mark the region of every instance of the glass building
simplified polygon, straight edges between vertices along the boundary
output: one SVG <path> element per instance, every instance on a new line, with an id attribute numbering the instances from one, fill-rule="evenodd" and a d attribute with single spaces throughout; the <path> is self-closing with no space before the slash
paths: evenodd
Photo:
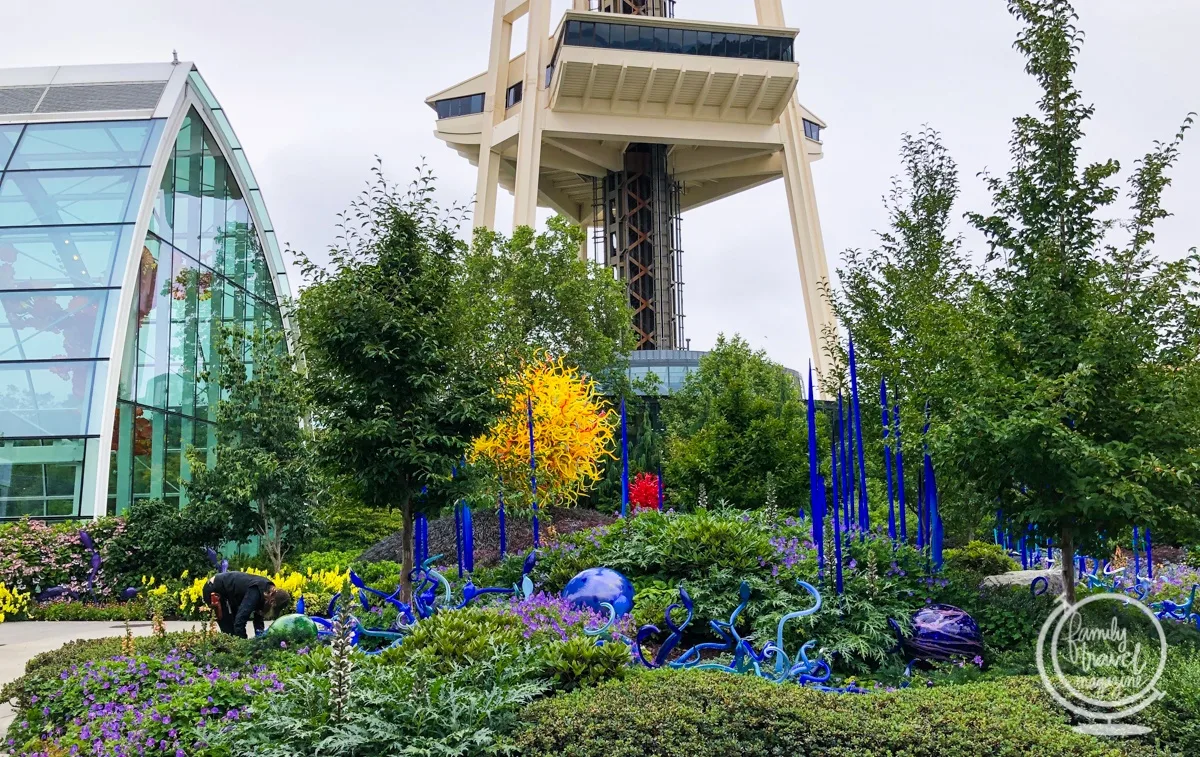
<path id="1" fill-rule="evenodd" d="M 219 389 L 202 378 L 215 369 L 220 325 L 240 325 L 248 330 L 286 328 L 278 302 L 290 294 L 278 243 L 257 183 L 225 113 L 192 64 L 172 63 L 0 70 L 0 517 L 88 518 L 122 511 L 137 499 L 160 498 L 184 504 L 190 471 L 186 450 L 195 447 L 211 465 L 215 443 L 214 422 Z"/>
<path id="2" fill-rule="evenodd" d="M 630 354 L 627 375 L 630 381 L 642 382 L 652 375 L 657 383 L 657 396 L 670 395 L 682 389 L 688 375 L 699 370 L 701 360 L 708 352 L 689 350 L 638 350 Z M 800 387 L 802 396 L 806 396 L 807 389 L 800 373 L 794 369 L 783 367 Z"/>

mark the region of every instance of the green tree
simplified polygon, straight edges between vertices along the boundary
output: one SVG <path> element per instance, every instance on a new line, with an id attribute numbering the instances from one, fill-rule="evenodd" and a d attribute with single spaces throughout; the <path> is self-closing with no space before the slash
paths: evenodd
<path id="1" fill-rule="evenodd" d="M 482 359 L 502 362 L 510 372 L 540 349 L 560 357 L 602 382 L 610 371 L 622 369 L 627 353 L 634 348 L 631 317 L 624 285 L 616 280 L 607 268 L 580 257 L 579 250 L 585 238 L 584 231 L 558 216 L 550 219 L 546 232 L 538 234 L 528 227 L 519 227 L 511 238 L 483 228 L 475 230 L 473 245 L 464 254 L 459 268 L 462 328 L 474 337 L 473 348 L 484 353 Z"/>
<path id="2" fill-rule="evenodd" d="M 463 329 L 455 261 L 466 252 L 453 224 L 433 202 L 431 177 L 423 173 L 407 194 L 386 183 L 377 168 L 378 180 L 344 217 L 340 242 L 331 252 L 328 269 L 304 260 L 304 271 L 312 283 L 301 295 L 298 311 L 301 339 L 314 405 L 314 419 L 321 430 L 317 444 L 326 468 L 345 477 L 364 503 L 377 508 L 400 509 L 403 519 L 402 596 L 410 598 L 414 513 L 434 514 L 445 503 L 457 499 L 456 488 L 466 486 L 462 477 L 450 481 L 451 468 L 466 453 L 473 438 L 485 431 L 498 409 L 493 394 L 499 377 L 490 355 L 475 350 L 473 340 L 480 336 Z"/>
<path id="3" fill-rule="evenodd" d="M 868 469 L 876 479 L 884 480 L 878 389 L 881 379 L 887 379 L 890 404 L 903 404 L 903 440 L 919 441 L 927 401 L 934 419 L 944 420 L 956 401 L 970 395 L 975 353 L 973 333 L 987 330 L 987 319 L 978 294 L 978 277 L 963 255 L 961 238 L 950 232 L 951 216 L 959 194 L 958 170 L 936 131 L 928 128 L 915 135 L 904 134 L 900 151 L 903 175 L 894 178 L 885 202 L 890 223 L 888 230 L 878 233 L 878 247 L 868 250 L 849 249 L 838 273 L 841 288 L 827 292 L 837 317 L 855 341 L 864 422 Z M 939 477 L 948 525 L 968 541 L 988 512 L 994 516 L 994 503 L 983 502 L 968 478 L 947 469 Z M 848 394 L 844 369 L 826 388 Z M 827 347 L 846 364 L 846 345 L 832 338 Z M 934 450 L 942 448 L 947 427 L 939 422 L 933 433 Z M 909 501 L 916 503 L 917 476 L 908 476 Z"/>
<path id="4" fill-rule="evenodd" d="M 695 502 L 703 485 L 711 502 L 726 501 L 735 506 L 758 508 L 766 503 L 768 473 L 772 473 L 780 501 L 788 507 L 807 501 L 808 471 L 805 408 L 797 381 L 781 366 L 770 361 L 764 351 L 753 351 L 741 337 L 726 338 L 721 334 L 713 350 L 701 359 L 699 369 L 688 376 L 683 387 L 664 403 L 662 414 L 667 431 L 665 476 L 673 503 L 679 510 Z"/>
<path id="5" fill-rule="evenodd" d="M 1166 215 L 1160 201 L 1183 134 L 1154 148 L 1138 164 L 1131 178 L 1132 219 L 1119 225 L 1107 219 L 1119 193 L 1112 183 L 1120 168 L 1114 160 L 1083 165 L 1080 153 L 1085 126 L 1094 113 L 1073 83 L 1082 35 L 1069 0 L 1009 0 L 1009 11 L 1025 24 L 1015 46 L 1027 59 L 1026 70 L 1042 88 L 1038 114 L 1016 118 L 1012 141 L 1013 166 L 1006 176 L 987 178 L 993 205 L 991 213 L 968 216 L 990 244 L 987 300 L 992 327 L 976 346 L 983 358 L 973 397 L 964 397 L 953 421 L 957 453 L 950 463 L 973 477 L 1017 523 L 1037 523 L 1042 533 L 1057 533 L 1064 552 L 1101 547 L 1102 536 L 1115 537 L 1132 525 L 1175 528 L 1195 513 L 1195 479 L 1200 441 L 1200 334 L 1196 295 L 1200 262 L 1194 251 L 1177 262 L 1161 262 L 1150 253 L 1154 223 Z M 1072 560 L 1063 560 L 1064 580 L 1073 599 Z M 1129 233 L 1126 241 L 1109 241 L 1117 227 Z"/>
<path id="6" fill-rule="evenodd" d="M 187 452 L 194 475 L 187 489 L 196 507 L 214 508 L 225 516 L 230 538 L 241 542 L 253 535 L 277 572 L 289 551 L 304 544 L 313 532 L 315 501 L 311 434 L 303 424 L 308 404 L 302 376 L 298 374 L 280 331 L 256 331 L 249 335 L 240 329 L 225 329 L 219 347 L 219 370 L 216 376 L 206 375 L 205 380 L 219 383 L 224 397 L 218 402 L 216 463 L 208 469 L 202 455 L 194 449 Z"/>

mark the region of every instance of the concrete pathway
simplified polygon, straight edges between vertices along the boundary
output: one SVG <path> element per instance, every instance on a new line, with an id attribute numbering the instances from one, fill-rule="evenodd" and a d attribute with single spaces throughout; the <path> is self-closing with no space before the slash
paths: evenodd
<path id="1" fill-rule="evenodd" d="M 78 639 L 92 639 L 124 635 L 124 622 L 78 622 L 63 621 L 59 622 L 12 622 L 0 623 L 0 686 L 23 675 L 26 662 L 37 654 L 59 648 L 67 642 Z M 5 732 L 14 715 L 9 703 L 0 703 L 0 736 Z M 198 624 L 190 621 L 171 621 L 166 624 L 170 632 L 198 629 Z M 136 636 L 148 636 L 151 632 L 151 624 L 147 621 L 130 623 Z"/>

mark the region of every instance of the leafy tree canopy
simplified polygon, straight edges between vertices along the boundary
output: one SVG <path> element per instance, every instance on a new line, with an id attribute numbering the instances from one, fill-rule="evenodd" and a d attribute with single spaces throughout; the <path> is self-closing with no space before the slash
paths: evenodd
<path id="1" fill-rule="evenodd" d="M 666 482 L 674 507 L 689 506 L 697 501 L 701 485 L 711 500 L 749 508 L 763 507 L 767 498 L 767 474 L 772 474 L 781 501 L 789 506 L 807 501 L 808 470 L 805 408 L 796 379 L 781 366 L 771 362 L 763 351 L 753 351 L 740 336 L 727 339 L 721 334 L 713 350 L 701 359 L 699 369 L 688 376 L 683 387 L 663 404 L 663 418 L 667 429 Z"/>
<path id="2" fill-rule="evenodd" d="M 459 270 L 462 328 L 475 337 L 474 346 L 493 360 L 501 361 L 510 372 L 518 371 L 523 361 L 535 359 L 542 352 L 560 357 L 605 384 L 611 383 L 611 372 L 623 370 L 627 353 L 633 349 L 631 317 L 624 285 L 606 268 L 580 256 L 585 233 L 558 215 L 550 219 L 546 232 L 538 234 L 528 227 L 519 227 L 511 238 L 483 228 L 476 230 L 472 246 L 463 255 Z"/>

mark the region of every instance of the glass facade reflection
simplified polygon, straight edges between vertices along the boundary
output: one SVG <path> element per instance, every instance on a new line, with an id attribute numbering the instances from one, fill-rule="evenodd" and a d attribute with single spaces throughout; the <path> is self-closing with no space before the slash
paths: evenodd
<path id="1" fill-rule="evenodd" d="M 645 24 L 629 24 L 568 20 L 561 40 L 564 45 L 663 53 L 794 62 L 794 39 L 770 34 L 753 34 L 681 28 L 677 26 L 657 27 Z"/>
<path id="2" fill-rule="evenodd" d="M 134 500 L 153 497 L 183 504 L 190 472 L 186 451 L 194 446 L 212 464 L 219 388 L 204 382 L 204 372 L 215 369 L 220 326 L 238 324 L 248 331 L 283 328 L 277 297 L 289 295 L 282 259 L 260 190 L 225 114 L 195 69 L 178 74 L 187 81 L 171 118 L 127 118 L 118 113 L 111 120 L 0 125 L 0 517 L 89 517 L 96 513 L 124 511 Z"/>
<path id="3" fill-rule="evenodd" d="M 154 215 L 139 256 L 135 302 L 126 335 L 110 464 L 109 509 L 115 512 L 134 500 L 154 498 L 186 505 L 185 483 L 191 478 L 186 449 L 193 446 L 211 459 L 215 437 L 214 425 L 219 388 L 202 380 L 206 370 L 216 373 L 220 326 L 239 326 L 248 331 L 282 328 L 276 296 L 248 203 L 215 139 L 195 110 L 185 118 L 156 195 Z"/>

